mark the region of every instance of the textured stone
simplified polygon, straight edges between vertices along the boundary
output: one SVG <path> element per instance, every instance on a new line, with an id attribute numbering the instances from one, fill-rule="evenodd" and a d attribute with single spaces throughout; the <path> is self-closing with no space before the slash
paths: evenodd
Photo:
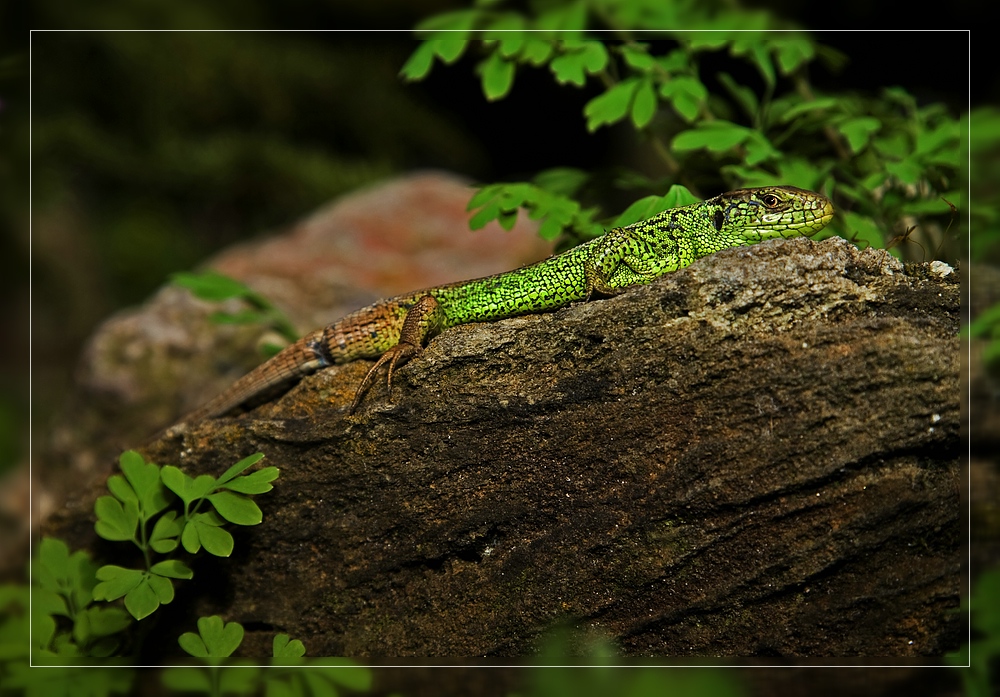
<path id="1" fill-rule="evenodd" d="M 934 657 L 957 647 L 963 636 L 958 608 L 963 554 L 961 401 L 958 273 L 932 273 L 926 264 L 905 267 L 882 251 L 859 251 L 844 241 L 798 239 L 727 250 L 621 296 L 575 305 L 557 312 L 450 329 L 398 373 L 391 403 L 381 382 L 369 392 L 356 416 L 345 411 L 368 362 L 328 369 L 307 378 L 287 394 L 244 415 L 209 421 L 145 449 L 155 461 L 218 474 L 238 459 L 258 450 L 283 471 L 273 491 L 260 497 L 264 524 L 236 532 L 236 551 L 230 560 L 195 560 L 197 596 L 180 595 L 159 628 L 169 637 L 191 627 L 196 616 L 219 613 L 248 627 L 246 654 L 264 655 L 278 630 L 304 640 L 311 655 L 388 656 L 518 656 L 535 652 L 551 627 L 568 624 L 585 636 L 608 637 L 628 656 Z M 50 526 L 54 532 L 76 530 L 78 544 L 89 544 L 83 525 L 93 498 L 72 506 Z"/>

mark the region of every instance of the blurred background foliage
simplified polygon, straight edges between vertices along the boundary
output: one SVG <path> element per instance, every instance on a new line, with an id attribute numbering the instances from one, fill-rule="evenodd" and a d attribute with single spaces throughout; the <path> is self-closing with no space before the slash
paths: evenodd
<path id="1" fill-rule="evenodd" d="M 555 86 L 545 70 L 520 70 L 513 91 L 502 101 L 486 102 L 474 67 L 480 58 L 471 54 L 415 83 L 401 81 L 399 71 L 418 44 L 408 30 L 429 16 L 470 6 L 463 0 L 386 0 L 376 3 L 286 3 L 278 10 L 262 2 L 204 4 L 158 0 L 133 5 L 101 0 L 83 6 L 42 0 L 29 6 L 5 4 L 2 25 L 84 29 L 225 29 L 327 27 L 394 29 L 398 32 L 38 32 L 13 36 L 0 55 L 0 141 L 6 156 L 0 162 L 0 219 L 14 234 L 3 237 L 5 315 L 18 330 L 6 345 L 0 384 L 0 470 L 22 458 L 27 442 L 27 384 L 23 369 L 28 357 L 28 272 L 30 268 L 33 399 L 36 435 L 64 393 L 81 346 L 96 324 L 116 309 L 140 302 L 175 272 L 190 269 L 218 248 L 287 225 L 334 198 L 363 185 L 416 168 L 444 168 L 483 182 L 521 179 L 552 167 L 576 167 L 595 172 L 624 161 L 642 172 L 653 160 L 626 124 L 588 132 L 582 107 L 602 91 L 599 85 Z M 819 41 L 844 57 L 839 65 L 818 65 L 809 78 L 818 88 L 877 94 L 886 86 L 901 86 L 921 104 L 942 103 L 954 117 L 967 111 L 967 34 L 847 33 L 820 34 Z M 746 11 L 774 26 L 823 25 L 826 10 L 790 2 Z M 724 69 L 743 85 L 758 80 L 751 66 L 733 67 L 721 56 L 705 60 L 708 79 Z M 698 2 L 698 20 L 725 24 L 726 12 L 743 11 L 733 2 Z M 986 104 L 997 96 L 997 77 L 973 82 L 972 106 Z M 840 20 L 873 18 L 873 4 L 857 2 L 840 7 Z M 32 211 L 27 210 L 29 162 Z M 916 50 L 932 38 L 934 51 Z M 605 201 L 615 211 L 629 202 Z"/>

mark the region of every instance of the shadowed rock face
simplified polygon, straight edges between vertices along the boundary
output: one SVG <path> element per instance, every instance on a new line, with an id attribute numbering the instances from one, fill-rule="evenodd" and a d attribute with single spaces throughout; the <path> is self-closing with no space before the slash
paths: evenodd
<path id="1" fill-rule="evenodd" d="M 449 329 L 397 374 L 391 403 L 382 384 L 371 389 L 355 416 L 345 415 L 355 388 L 370 363 L 358 362 L 311 375 L 287 394 L 246 414 L 204 423 L 145 449 L 154 461 L 217 474 L 241 457 L 260 450 L 282 472 L 273 492 L 258 497 L 265 522 L 238 532 L 233 558 L 194 562 L 198 597 L 179 596 L 160 622 L 167 637 L 190 628 L 197 616 L 218 613 L 247 627 L 246 655 L 267 655 L 277 630 L 303 640 L 312 656 L 519 656 L 535 652 L 546 631 L 561 624 L 613 640 L 624 654 L 637 656 L 892 657 L 941 655 L 964 638 L 958 608 L 964 538 L 958 281 L 956 272 L 924 264 L 905 268 L 879 250 L 860 252 L 843 240 L 796 239 L 727 250 L 623 295 L 539 315 Z M 93 494 L 83 494 L 49 525 L 49 531 L 86 543 Z"/>

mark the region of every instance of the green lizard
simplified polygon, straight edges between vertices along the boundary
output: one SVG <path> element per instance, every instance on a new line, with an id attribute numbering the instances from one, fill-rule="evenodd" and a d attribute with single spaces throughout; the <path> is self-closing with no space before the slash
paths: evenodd
<path id="1" fill-rule="evenodd" d="M 832 203 L 822 195 L 789 186 L 735 190 L 705 201 L 667 210 L 645 221 L 610 230 L 605 235 L 531 265 L 495 275 L 430 288 L 382 300 L 298 340 L 236 382 L 231 387 L 180 421 L 188 424 L 221 415 L 283 387 L 321 368 L 364 358 L 378 358 L 360 384 L 350 411 L 354 411 L 379 368 L 388 362 L 387 385 L 390 395 L 394 368 L 420 352 L 428 339 L 438 332 L 457 325 L 550 310 L 597 295 L 613 295 L 691 264 L 697 259 L 726 248 L 752 244 L 769 238 L 808 236 L 820 231 L 834 216 Z"/>

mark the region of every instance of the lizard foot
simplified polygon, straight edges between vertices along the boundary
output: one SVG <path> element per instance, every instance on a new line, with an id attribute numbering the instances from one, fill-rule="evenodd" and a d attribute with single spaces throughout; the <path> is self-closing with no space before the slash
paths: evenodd
<path id="1" fill-rule="evenodd" d="M 419 352 L 420 348 L 410 343 L 400 342 L 382 354 L 366 375 L 359 386 L 349 411 L 349 413 L 353 414 L 381 366 L 388 363 L 387 386 L 390 402 L 392 398 L 392 381 L 394 370 L 400 361 L 404 362 Z"/>

